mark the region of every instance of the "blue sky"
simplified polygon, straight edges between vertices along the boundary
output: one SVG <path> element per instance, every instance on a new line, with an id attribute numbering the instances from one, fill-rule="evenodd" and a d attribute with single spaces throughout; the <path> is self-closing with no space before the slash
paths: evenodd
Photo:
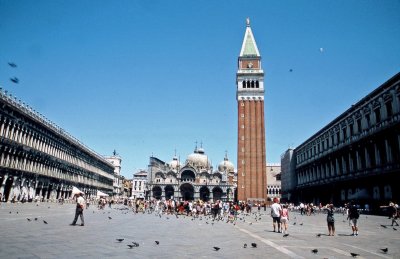
<path id="1" fill-rule="evenodd" d="M 196 141 L 202 144 L 214 167 L 223 159 L 226 150 L 230 159 L 236 166 L 237 132 L 236 75 L 238 58 L 246 26 L 246 17 L 250 17 L 252 29 L 262 57 L 262 63 L 265 74 L 265 107 L 267 163 L 280 162 L 280 155 L 289 147 L 296 147 L 364 96 L 400 71 L 400 1 L 223 1 L 41 1 L 0 0 L 0 86 L 32 107 L 100 154 L 110 156 L 115 148 L 122 158 L 122 174 L 129 178 L 140 168 L 147 168 L 149 156 L 153 155 L 165 161 L 170 161 L 176 151 L 182 161 L 194 150 Z M 9 78 L 15 76 L 21 80 L 19 84 L 12 83 Z M 7 65 L 10 61 L 17 63 L 17 69 Z"/>

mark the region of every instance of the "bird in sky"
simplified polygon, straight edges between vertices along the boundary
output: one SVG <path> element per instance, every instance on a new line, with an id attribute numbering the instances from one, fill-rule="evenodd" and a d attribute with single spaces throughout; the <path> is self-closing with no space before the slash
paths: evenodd
<path id="1" fill-rule="evenodd" d="M 311 250 L 311 252 L 315 254 L 318 253 L 318 249 L 315 249 Z"/>
<path id="2" fill-rule="evenodd" d="M 221 250 L 220 249 L 220 248 L 215 246 L 213 247 L 215 251 Z"/>
<path id="3" fill-rule="evenodd" d="M 11 81 L 14 83 L 18 84 L 19 83 L 19 79 L 16 77 L 12 77 L 14 78 L 10 78 L 10 82 Z"/>
<path id="4" fill-rule="evenodd" d="M 116 240 L 119 242 L 121 242 L 125 239 L 121 238 L 118 238 Z"/>
<path id="5" fill-rule="evenodd" d="M 324 49 L 321 47 L 319 50 L 321 53 L 324 52 Z"/>
<path id="6" fill-rule="evenodd" d="M 129 244 L 127 246 L 131 249 L 136 246 Z"/>
<path id="7" fill-rule="evenodd" d="M 289 69 L 289 72 L 293 72 L 293 69 Z"/>
<path id="8" fill-rule="evenodd" d="M 156 240 L 155 242 L 158 246 L 160 242 Z"/>
<path id="9" fill-rule="evenodd" d="M 113 218 L 109 216 L 107 217 L 111 220 Z"/>
<path id="10" fill-rule="evenodd" d="M 139 247 L 139 243 L 136 242 L 132 242 L 135 247 Z"/>
<path id="11" fill-rule="evenodd" d="M 48 224 L 48 222 L 44 220 L 43 221 L 44 224 Z"/>
<path id="12" fill-rule="evenodd" d="M 31 221 L 31 219 L 29 218 L 26 219 L 29 221 Z"/>
<path id="13" fill-rule="evenodd" d="M 251 246 L 254 248 L 258 247 L 257 246 L 257 244 L 255 243 L 251 243 Z"/>
<path id="14" fill-rule="evenodd" d="M 388 252 L 388 248 L 382 248 L 380 249 L 383 253 L 387 253 Z"/>
<path id="15" fill-rule="evenodd" d="M 17 66 L 16 64 L 12 62 L 8 62 L 8 65 L 14 68 L 18 67 Z"/>
<path id="16" fill-rule="evenodd" d="M 360 255 L 360 254 L 350 252 L 352 253 L 349 254 L 353 257 L 356 257 Z"/>

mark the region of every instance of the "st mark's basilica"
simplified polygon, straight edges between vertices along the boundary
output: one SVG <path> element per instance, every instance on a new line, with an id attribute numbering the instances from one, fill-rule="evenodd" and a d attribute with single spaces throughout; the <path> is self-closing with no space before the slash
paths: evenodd
<path id="1" fill-rule="evenodd" d="M 150 157 L 150 162 L 148 168 L 148 183 L 147 187 L 146 198 L 162 199 L 189 200 L 196 200 L 200 199 L 204 201 L 215 200 L 230 201 L 234 201 L 234 194 L 236 186 L 236 177 L 233 163 L 229 161 L 227 156 L 218 164 L 218 168 L 214 169 L 204 149 L 196 146 L 194 152 L 188 155 L 184 163 L 180 162 L 177 156 L 174 156 L 171 162 L 165 162 L 154 156 Z"/>

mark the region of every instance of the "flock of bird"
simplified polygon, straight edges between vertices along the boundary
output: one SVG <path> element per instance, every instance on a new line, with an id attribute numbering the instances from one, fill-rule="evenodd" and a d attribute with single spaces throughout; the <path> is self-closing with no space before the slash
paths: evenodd
<path id="1" fill-rule="evenodd" d="M 169 221 L 170 217 L 183 218 L 190 218 L 191 221 L 203 221 L 208 224 L 214 225 L 214 222 L 222 222 L 231 223 L 235 226 L 237 221 L 242 221 L 240 222 L 246 223 L 246 218 L 248 224 L 252 225 L 253 222 L 249 222 L 249 216 L 253 218 L 255 222 L 262 220 L 262 215 L 260 212 L 256 212 L 249 214 L 243 214 L 238 216 L 236 220 L 232 220 L 227 217 L 218 217 L 214 218 L 210 215 L 202 216 L 193 216 L 173 214 L 166 214 L 158 212 L 152 211 L 147 211 L 147 214 L 152 214 L 154 213 L 156 217 L 164 218 Z M 121 213 L 124 214 L 132 213 L 130 209 L 126 207 L 120 208 L 113 208 L 117 210 L 121 210 Z M 134 241 L 126 245 L 130 249 L 137 247 L 139 247 L 139 243 Z M 380 252 L 387 254 L 389 250 L 386 246 L 385 248 L 380 248 Z M 39 221 L 38 217 L 33 218 L 26 218 L 28 222 L 35 221 Z M 361 255 L 350 251 L 350 255 L 353 257 L 357 257 Z M 121 243 L 126 239 L 122 238 L 116 238 L 117 243 Z M 311 253 L 316 254 L 320 251 L 316 248 L 311 250 Z M 221 248 L 217 246 L 213 246 L 213 251 L 219 251 Z M 251 244 L 251 248 L 257 248 L 257 243 L 253 242 Z M 316 237 L 319 238 L 324 234 L 318 233 L 317 232 Z M 155 245 L 159 245 L 161 241 L 155 240 Z M 243 243 L 243 249 L 248 247 L 247 243 Z M 46 220 L 42 219 L 44 225 L 49 223 Z M 107 216 L 109 221 L 113 219 L 111 216 Z M 383 228 L 387 228 L 387 225 L 379 225 Z M 283 237 L 288 237 L 290 234 L 284 234 Z M 299 226 L 303 226 L 303 222 L 298 224 Z M 292 224 L 296 226 L 296 221 Z M 106 212 L 110 215 L 111 211 Z M 19 214 L 19 212 L 17 211 L 14 213 Z M 138 212 L 133 211 L 136 215 Z M 8 213 L 12 214 L 12 210 Z M 105 210 L 102 214 L 106 214 Z M 398 230 L 397 229 L 393 227 L 394 230 Z M 95 213 L 94 209 L 92 213 Z M 293 218 L 296 220 L 296 217 Z"/>
<path id="2" fill-rule="evenodd" d="M 16 84 L 20 83 L 19 82 L 19 79 L 18 78 L 14 76 L 15 77 L 11 77 L 10 80 L 12 82 Z M 8 62 L 8 65 L 13 68 L 17 68 L 17 65 L 13 62 Z"/>

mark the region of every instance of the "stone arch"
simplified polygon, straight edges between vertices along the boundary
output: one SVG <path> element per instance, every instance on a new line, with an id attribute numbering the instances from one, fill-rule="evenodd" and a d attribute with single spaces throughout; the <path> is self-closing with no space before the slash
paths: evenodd
<path id="1" fill-rule="evenodd" d="M 213 193 L 213 197 L 214 201 L 219 200 L 221 200 L 222 199 L 223 191 L 220 187 L 217 186 L 213 188 L 212 193 Z"/>
<path id="2" fill-rule="evenodd" d="M 181 173 L 181 177 L 182 181 L 186 181 L 193 182 L 195 181 L 195 173 L 191 170 L 185 169 L 187 170 L 185 170 Z"/>
<path id="3" fill-rule="evenodd" d="M 162 190 L 160 186 L 154 186 L 152 190 L 153 194 L 153 198 L 157 199 L 157 200 L 161 199 L 162 194 Z"/>
<path id="4" fill-rule="evenodd" d="M 206 202 L 209 201 L 210 191 L 208 187 L 204 186 L 202 186 L 199 190 L 200 195 L 200 199 Z"/>
<path id="5" fill-rule="evenodd" d="M 183 199 L 184 200 L 194 200 L 194 189 L 193 185 L 192 185 L 188 183 L 185 183 L 180 186 L 181 196 Z"/>
<path id="6" fill-rule="evenodd" d="M 165 188 L 165 199 L 168 200 L 173 198 L 174 194 L 174 189 L 172 185 L 166 185 Z"/>

